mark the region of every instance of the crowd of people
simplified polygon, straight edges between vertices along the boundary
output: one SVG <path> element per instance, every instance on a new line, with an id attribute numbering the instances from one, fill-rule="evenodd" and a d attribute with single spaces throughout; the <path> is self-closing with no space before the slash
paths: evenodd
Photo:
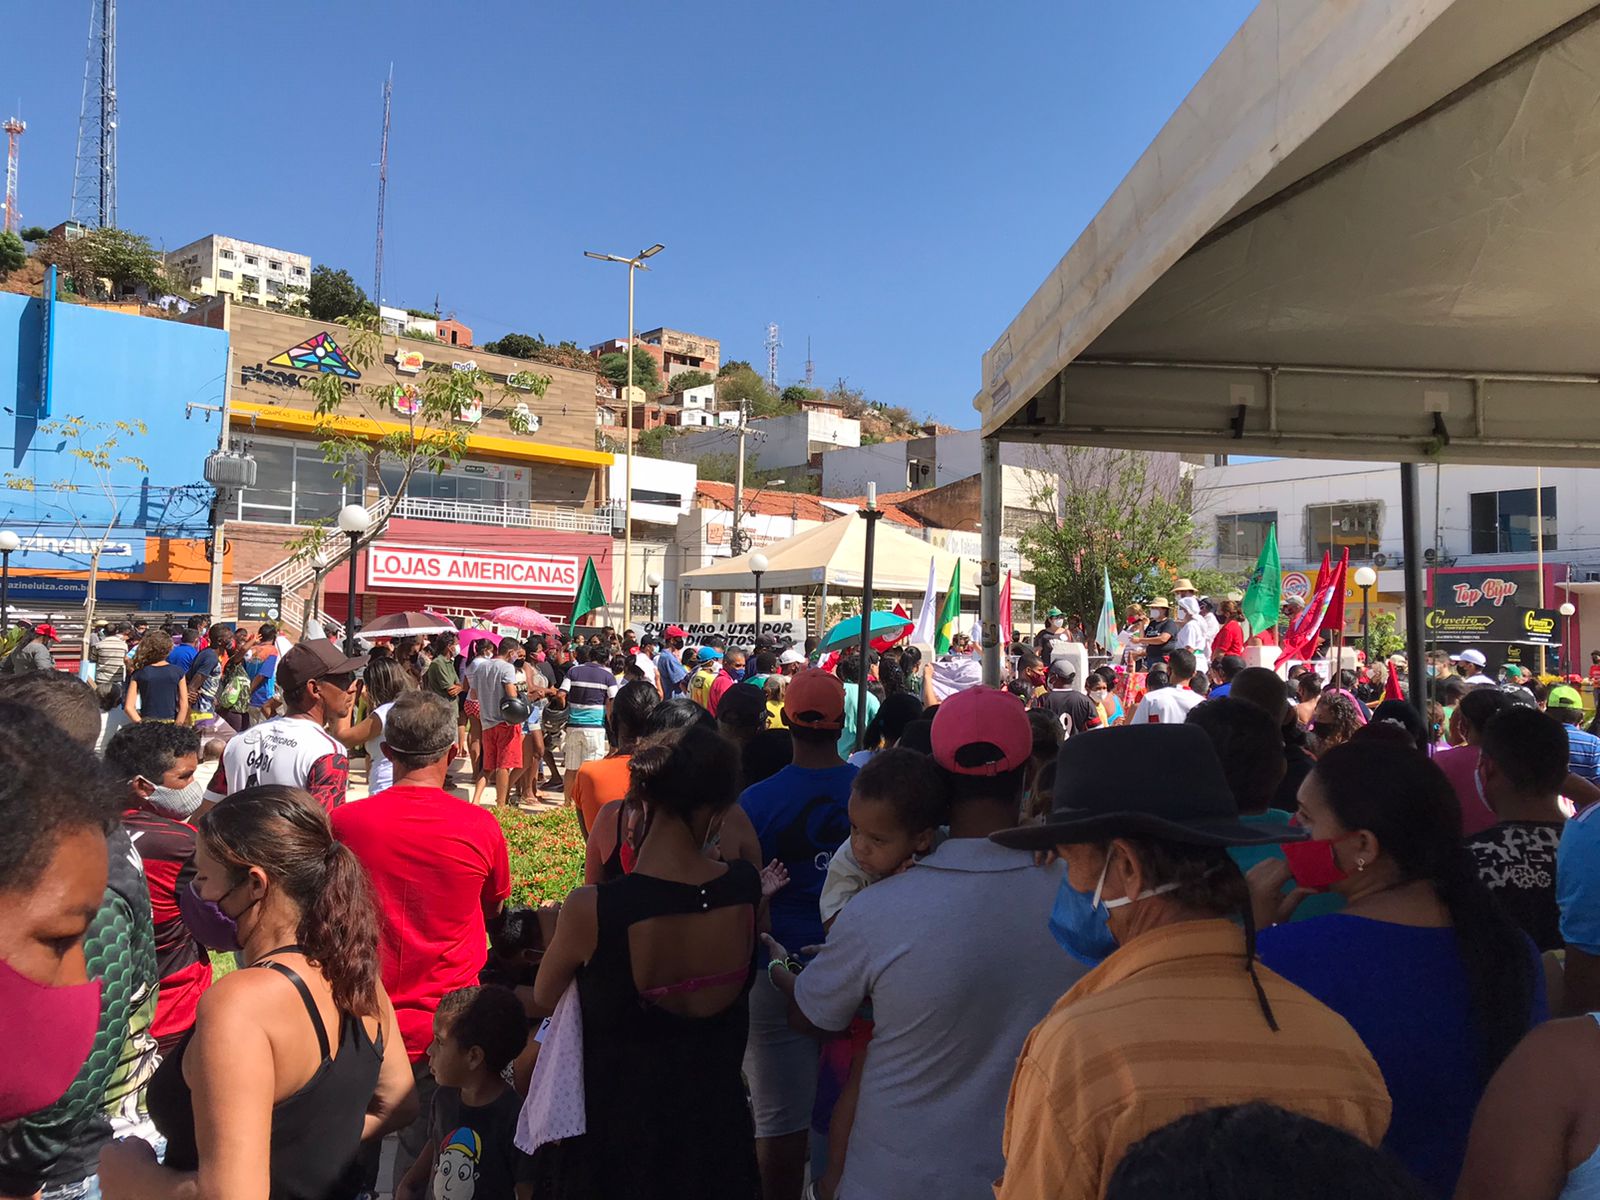
<path id="1" fill-rule="evenodd" d="M 1600 1193 L 1600 749 L 1579 691 L 1458 655 L 1401 682 L 1311 662 L 1286 673 L 1246 665 L 1234 599 L 1208 613 L 1179 579 L 1175 606 L 1154 597 L 1120 659 L 1089 669 L 1081 628 L 1053 613 L 1036 637 L 1008 639 L 1004 685 L 987 688 L 970 639 L 937 656 L 900 643 L 859 650 L 594 629 L 523 638 L 466 631 L 390 641 L 353 656 L 331 642 L 196 620 L 180 630 L 116 623 L 96 637 L 89 680 L 55 670 L 37 629 L 0 668 L 0 1006 L 12 1054 L 0 1072 L 0 1195 L 45 1197 L 480 1200 L 581 1197 L 1078 1198 L 1349 1196 L 1540 1200 Z M 543 793 L 573 807 L 586 840 L 584 883 L 559 903 L 511 908 L 511 857 L 494 807 L 529 806 Z M 351 787 L 351 756 L 368 757 L 366 793 Z"/>

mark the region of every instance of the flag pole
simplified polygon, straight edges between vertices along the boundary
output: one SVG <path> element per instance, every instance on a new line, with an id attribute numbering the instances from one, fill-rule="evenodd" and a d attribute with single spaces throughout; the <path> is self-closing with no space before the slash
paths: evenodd
<path id="1" fill-rule="evenodd" d="M 873 578 L 876 523 L 884 514 L 876 508 L 876 483 L 869 481 L 867 485 L 866 506 L 859 514 L 866 522 L 863 576 L 863 594 L 859 648 L 859 677 L 857 681 L 856 750 L 863 749 L 867 722 L 866 713 L 868 658 L 870 646 L 870 617 L 874 601 Z"/>

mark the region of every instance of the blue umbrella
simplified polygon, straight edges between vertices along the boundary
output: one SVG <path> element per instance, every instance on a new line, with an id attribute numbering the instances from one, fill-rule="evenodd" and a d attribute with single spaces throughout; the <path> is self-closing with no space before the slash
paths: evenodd
<path id="1" fill-rule="evenodd" d="M 861 636 L 861 619 L 859 615 L 845 619 L 829 630 L 817 648 L 822 651 L 858 643 Z M 870 615 L 869 634 L 874 635 L 899 632 L 915 624 L 911 619 L 890 611 L 875 611 Z"/>

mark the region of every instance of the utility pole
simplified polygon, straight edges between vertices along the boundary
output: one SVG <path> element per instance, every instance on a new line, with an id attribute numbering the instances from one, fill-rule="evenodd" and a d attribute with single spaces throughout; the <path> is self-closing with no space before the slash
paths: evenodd
<path id="1" fill-rule="evenodd" d="M 20 228 L 21 215 L 18 200 L 19 137 L 26 131 L 26 123 L 17 117 L 11 117 L 0 127 L 7 135 L 7 162 L 3 228 L 5 233 L 17 232 Z"/>
<path id="2" fill-rule="evenodd" d="M 745 482 L 745 452 L 749 406 L 748 401 L 741 401 L 739 419 L 736 429 L 738 441 L 736 456 L 733 501 L 731 547 L 733 557 L 743 553 L 743 533 L 742 529 L 743 497 Z"/>
<path id="3" fill-rule="evenodd" d="M 392 81 L 393 69 L 391 62 L 383 93 L 383 121 L 380 150 L 376 232 L 375 271 L 373 303 L 381 307 L 383 294 L 382 289 L 387 172 L 387 154 L 390 126 Z"/>

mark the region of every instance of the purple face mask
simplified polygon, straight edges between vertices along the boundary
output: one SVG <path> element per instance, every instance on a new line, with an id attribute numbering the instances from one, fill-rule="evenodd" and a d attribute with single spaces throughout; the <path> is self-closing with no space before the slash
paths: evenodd
<path id="1" fill-rule="evenodd" d="M 204 947 L 221 952 L 237 952 L 242 948 L 238 938 L 238 919 L 227 914 L 220 902 L 207 900 L 199 894 L 195 883 L 191 882 L 190 887 L 179 893 L 180 916 L 187 928 Z M 239 886 L 224 893 L 224 898 Z"/>

